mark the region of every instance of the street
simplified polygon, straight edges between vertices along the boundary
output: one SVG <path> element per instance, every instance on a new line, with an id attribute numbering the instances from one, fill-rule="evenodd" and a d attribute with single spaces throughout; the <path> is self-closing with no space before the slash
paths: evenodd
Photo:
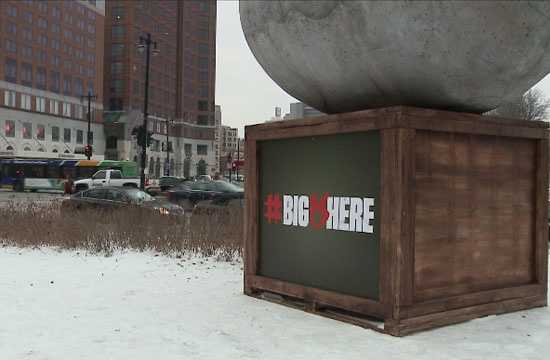
<path id="1" fill-rule="evenodd" d="M 34 192 L 26 192 L 22 193 L 18 192 L 14 192 L 10 190 L 0 189 L 0 206 L 4 207 L 10 204 L 16 203 L 19 204 L 27 204 L 34 203 L 45 204 L 55 202 L 63 199 L 65 195 L 58 193 Z"/>

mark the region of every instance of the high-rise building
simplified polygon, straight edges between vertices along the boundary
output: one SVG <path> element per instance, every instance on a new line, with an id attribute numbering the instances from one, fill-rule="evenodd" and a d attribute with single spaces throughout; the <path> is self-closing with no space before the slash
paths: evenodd
<path id="1" fill-rule="evenodd" d="M 306 104 L 302 102 L 290 103 L 290 112 L 285 115 L 284 118 L 285 120 L 290 119 L 298 119 L 302 118 L 315 117 L 325 115 L 321 112 Z"/>
<path id="2" fill-rule="evenodd" d="M 91 103 L 91 141 L 94 151 L 93 158 L 102 159 L 105 145 L 102 119 L 103 103 L 102 91 L 104 23 L 104 0 L 93 0 L 61 1 L 1 0 L 0 8 L 0 156 L 48 158 L 83 158 L 82 152 L 87 140 L 87 101 L 81 97 L 89 92 L 97 97 Z"/>
<path id="3" fill-rule="evenodd" d="M 112 159 L 125 159 L 139 161 L 141 152 L 132 133 L 133 129 L 142 124 L 145 86 L 145 54 L 138 51 L 139 40 L 150 33 L 154 51 L 150 59 L 148 117 L 149 129 L 154 133 L 152 146 L 148 148 L 147 171 L 151 177 L 161 176 L 166 168 L 166 142 L 170 143 L 172 149 L 170 169 L 171 175 L 190 176 L 215 172 L 217 168 L 215 154 L 215 76 L 216 0 L 108 0 L 106 4 L 104 101 L 106 108 L 105 116 L 107 140 L 106 157 Z"/>
<path id="4" fill-rule="evenodd" d="M 220 105 L 215 105 L 215 140 L 214 144 L 215 150 L 215 159 L 217 168 L 216 172 L 220 173 L 221 144 L 222 146 L 222 114 Z"/>

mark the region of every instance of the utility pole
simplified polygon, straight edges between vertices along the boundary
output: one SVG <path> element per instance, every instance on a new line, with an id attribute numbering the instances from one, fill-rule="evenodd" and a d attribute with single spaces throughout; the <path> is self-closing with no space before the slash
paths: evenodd
<path id="1" fill-rule="evenodd" d="M 145 190 L 145 167 L 147 155 L 148 123 L 148 106 L 149 84 L 151 45 L 154 47 L 153 52 L 155 56 L 158 52 L 157 47 L 157 43 L 151 40 L 151 34 L 147 32 L 146 37 L 140 36 L 139 40 L 138 49 L 141 52 L 146 51 L 145 85 L 144 94 L 143 119 L 143 131 L 144 137 L 142 143 L 141 160 L 140 183 L 141 190 Z"/>
<path id="2" fill-rule="evenodd" d="M 165 171 L 166 175 L 166 176 L 170 176 L 170 152 L 171 150 L 169 144 L 169 131 L 170 127 L 173 123 L 173 120 L 171 120 L 167 119 L 166 124 L 166 167 L 167 171 Z"/>
<path id="3" fill-rule="evenodd" d="M 96 95 L 92 95 L 91 90 L 90 92 L 89 90 L 87 95 L 81 96 L 81 99 L 87 99 L 88 103 L 87 108 L 87 120 L 88 124 L 87 129 L 87 137 L 86 148 L 90 150 L 91 130 L 91 103 L 92 99 L 96 99 Z M 87 152 L 86 156 L 89 161 L 91 157 L 91 152 Z"/>
<path id="4" fill-rule="evenodd" d="M 237 155 L 236 172 L 236 182 L 240 181 L 239 180 L 239 173 L 240 155 L 240 142 L 238 136 L 237 137 Z"/>

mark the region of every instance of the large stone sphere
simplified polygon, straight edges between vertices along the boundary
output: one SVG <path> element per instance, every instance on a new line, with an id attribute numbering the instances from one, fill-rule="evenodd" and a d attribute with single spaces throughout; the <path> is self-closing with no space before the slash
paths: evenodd
<path id="1" fill-rule="evenodd" d="M 272 79 L 291 95 L 323 112 L 336 113 L 396 105 L 403 105 L 472 112 L 486 112 L 505 102 L 517 98 L 550 72 L 550 2 L 527 1 L 523 2 L 501 1 L 279 1 L 264 1 L 240 0 L 240 17 L 246 39 L 255 57 Z"/>

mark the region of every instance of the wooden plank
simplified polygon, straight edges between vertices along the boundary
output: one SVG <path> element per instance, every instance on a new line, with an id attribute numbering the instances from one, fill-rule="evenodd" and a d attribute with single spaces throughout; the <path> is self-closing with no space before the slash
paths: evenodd
<path id="1" fill-rule="evenodd" d="M 278 122 L 276 126 L 272 123 L 261 126 L 256 125 L 247 128 L 251 133 L 251 138 L 259 141 L 264 140 L 281 139 L 297 137 L 316 136 L 368 131 L 395 127 L 395 119 L 398 114 L 387 112 L 383 112 L 381 116 L 375 117 L 371 114 L 365 117 L 359 113 L 325 116 L 301 120 L 289 120 Z"/>
<path id="2" fill-rule="evenodd" d="M 399 187 L 394 175 L 398 169 L 397 140 L 397 131 L 394 129 L 386 129 L 381 131 L 381 169 L 380 210 L 381 214 L 380 219 L 380 278 L 379 282 L 380 296 L 380 302 L 385 305 L 385 318 L 392 318 L 394 310 L 394 280 L 397 270 L 397 254 L 395 249 L 397 245 L 397 236 L 395 233 L 398 224 L 393 224 L 400 221 L 400 215 L 399 200 L 396 195 Z"/>
<path id="3" fill-rule="evenodd" d="M 400 108 L 404 119 L 411 119 L 415 121 L 425 119 L 433 119 L 437 122 L 444 121 L 451 123 L 470 123 L 475 128 L 478 124 L 482 125 L 487 124 L 492 124 L 501 127 L 530 128 L 548 129 L 550 125 L 546 122 L 542 121 L 528 121 L 502 117 L 494 116 L 489 116 L 471 113 L 449 111 L 421 108 L 404 106 Z"/>
<path id="4" fill-rule="evenodd" d="M 423 330 L 458 323 L 477 318 L 489 315 L 494 315 L 545 306 L 547 303 L 545 295 L 537 295 L 529 297 L 507 300 L 457 309 L 403 320 L 399 323 L 385 329 L 389 334 L 397 336 L 402 336 Z"/>
<path id="5" fill-rule="evenodd" d="M 258 151 L 257 142 L 246 137 L 245 146 L 247 156 L 247 160 L 245 164 L 246 168 L 247 180 L 245 183 L 245 194 L 244 245 L 243 254 L 244 252 L 244 292 L 251 295 L 253 291 L 251 287 L 250 280 L 251 276 L 256 275 L 258 271 L 259 255 L 259 240 L 258 236 L 259 232 L 259 168 L 257 160 L 259 156 Z"/>
<path id="6" fill-rule="evenodd" d="M 414 153 L 416 131 L 413 129 L 398 129 L 398 137 L 399 151 L 402 159 L 401 174 L 402 203 L 401 216 L 401 233 L 400 237 L 401 261 L 399 265 L 400 276 L 401 297 L 399 302 L 400 306 L 412 305 L 414 293 L 414 275 L 415 211 L 415 152 Z"/>
<path id="7" fill-rule="evenodd" d="M 296 119 L 252 125 L 245 128 L 250 139 L 262 140 L 293 137 L 326 135 L 331 134 L 401 127 L 407 128 L 452 132 L 533 138 L 544 138 L 548 123 L 533 121 L 528 122 L 496 117 L 465 113 L 460 113 L 445 111 L 396 106 L 387 108 L 367 110 L 342 114 L 329 115 L 312 118 Z"/>
<path id="8" fill-rule="evenodd" d="M 531 284 L 522 286 L 509 288 L 489 290 L 470 294 L 454 296 L 431 300 L 415 304 L 401 309 L 402 318 L 410 318 L 440 312 L 444 312 L 455 309 L 473 306 L 488 303 L 540 295 L 544 295 L 546 292 L 544 286 L 537 284 Z"/>
<path id="9" fill-rule="evenodd" d="M 535 152 L 537 140 L 429 131 L 418 130 L 416 137 L 416 161 L 418 165 L 415 175 L 416 181 L 415 256 L 415 301 L 423 302 L 432 299 L 471 293 L 498 288 L 518 286 L 533 283 L 533 240 Z"/>
<path id="10" fill-rule="evenodd" d="M 549 140 L 546 138 L 539 141 L 537 145 L 536 174 L 536 181 L 535 224 L 535 277 L 537 282 L 547 290 L 548 282 L 548 216 L 548 200 L 549 154 Z"/>
<path id="11" fill-rule="evenodd" d="M 359 314 L 382 318 L 384 317 L 384 306 L 379 302 L 372 300 L 338 293 L 277 280 L 261 276 L 250 276 L 249 281 L 251 288 L 255 290 L 264 290 L 283 295 L 294 297 L 305 301 L 334 307 Z"/>

